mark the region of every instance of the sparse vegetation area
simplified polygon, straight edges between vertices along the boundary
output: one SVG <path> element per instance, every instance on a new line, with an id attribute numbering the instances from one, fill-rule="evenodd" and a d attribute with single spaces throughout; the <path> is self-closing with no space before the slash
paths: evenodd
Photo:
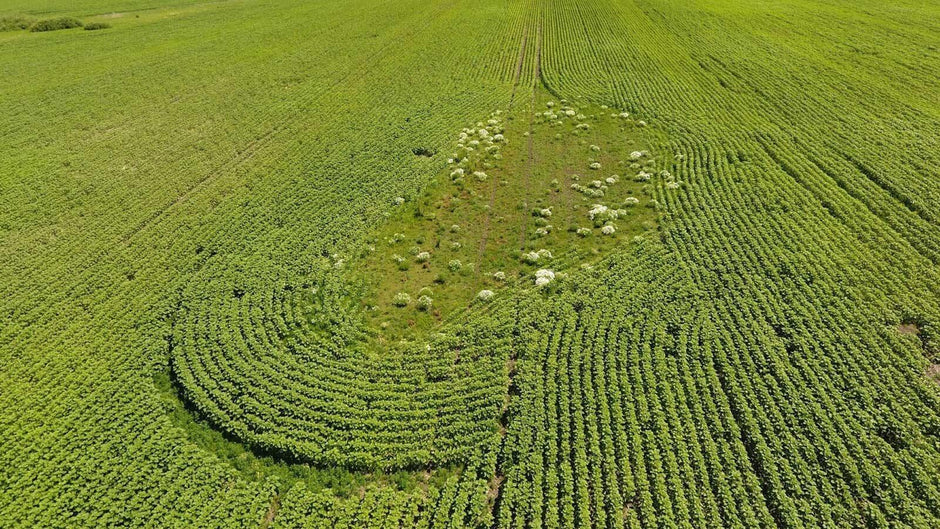
<path id="1" fill-rule="evenodd" d="M 666 148 L 664 138 L 649 128 L 640 128 L 629 115 L 623 117 L 606 106 L 559 101 L 543 90 L 512 112 L 499 112 L 462 130 L 447 153 L 448 167 L 419 195 L 410 201 L 397 203 L 392 215 L 366 243 L 365 247 L 349 266 L 365 286 L 362 301 L 367 324 L 373 329 L 377 348 L 427 335 L 453 315 L 471 306 L 480 290 L 512 297 L 515 289 L 534 286 L 536 270 L 547 267 L 561 275 L 589 268 L 613 248 L 622 248 L 644 237 L 655 238 L 656 214 L 649 179 L 639 182 L 632 176 L 648 171 L 673 181 L 665 167 L 673 166 L 668 154 L 650 155 L 649 147 Z M 399 311 L 423 293 L 434 298 L 434 305 Z M 590 164 L 601 163 L 610 169 L 600 174 L 591 173 Z M 630 157 L 639 148 L 643 156 Z M 576 112 L 569 117 L 564 109 Z"/>

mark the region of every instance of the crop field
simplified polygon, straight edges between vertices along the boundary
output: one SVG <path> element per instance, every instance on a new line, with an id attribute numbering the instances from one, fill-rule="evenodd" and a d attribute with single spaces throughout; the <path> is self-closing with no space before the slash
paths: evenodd
<path id="1" fill-rule="evenodd" d="M 934 1 L 754 0 L 352 0 L 346 1 L 0 0 L 0 527 L 487 528 L 940 528 L 940 4 Z"/>

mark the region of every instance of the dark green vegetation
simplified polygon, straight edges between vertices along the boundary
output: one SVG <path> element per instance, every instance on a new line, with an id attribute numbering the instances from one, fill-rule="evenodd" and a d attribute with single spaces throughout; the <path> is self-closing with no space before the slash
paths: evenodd
<path id="1" fill-rule="evenodd" d="M 935 3 L 685 0 L 474 2 L 146 2 L 142 0 L 5 0 L 0 11 L 41 19 L 67 17 L 113 25 L 106 31 L 0 32 L 0 318 L 0 518 L 11 527 L 937 527 L 940 523 L 940 327 L 940 87 L 940 8 Z M 563 177 L 571 160 L 632 152 L 630 141 L 653 156 L 656 170 L 644 189 L 626 170 L 610 188 L 659 205 L 636 210 L 637 222 L 615 219 L 617 238 L 575 237 L 555 219 L 572 193 Z M 599 151 L 536 133 L 530 153 L 517 117 L 562 101 L 589 114 L 628 112 L 635 126 L 597 125 Z M 462 129 L 484 122 L 501 109 L 507 141 L 485 181 L 454 182 L 449 161 Z M 405 272 L 386 258 L 388 234 L 405 233 L 404 250 L 450 239 L 451 224 L 460 224 L 462 263 L 478 264 L 471 275 L 449 270 L 449 247 L 430 253 L 428 274 L 414 261 Z M 552 206 L 551 250 L 566 275 L 536 289 L 533 266 L 513 257 L 543 247 L 528 237 L 543 226 L 535 206 Z M 500 180 L 508 182 L 487 215 L 475 197 Z M 508 244 L 478 253 L 481 234 L 502 232 Z M 433 309 L 423 313 L 413 304 L 429 279 Z M 385 297 L 403 290 L 413 298 L 407 308 L 389 307 Z M 513 284 L 491 284 L 484 274 L 503 267 Z M 507 177 L 533 166 L 531 186 Z M 484 286 L 495 292 L 489 303 L 474 300 Z M 437 207 L 456 192 L 463 205 Z"/>
<path id="2" fill-rule="evenodd" d="M 111 28 L 110 24 L 103 22 L 93 22 L 85 24 L 79 19 L 72 17 L 58 17 L 42 19 L 37 20 L 35 17 L 23 15 L 5 15 L 0 17 L 0 32 L 6 31 L 23 30 L 27 29 L 31 32 L 44 32 L 61 30 L 82 27 L 86 30 L 91 31 Z"/>
<path id="3" fill-rule="evenodd" d="M 5 15 L 0 17 L 0 32 L 8 31 L 23 30 L 28 29 L 35 19 L 31 17 L 20 15 Z"/>
<path id="4" fill-rule="evenodd" d="M 308 490 L 316 492 L 327 490 L 341 497 L 348 497 L 360 493 L 365 487 L 382 486 L 393 486 L 401 491 L 411 491 L 421 487 L 439 487 L 454 473 L 454 469 L 446 468 L 419 474 L 403 471 L 386 474 L 380 471 L 372 473 L 355 472 L 342 467 L 321 468 L 302 463 L 290 463 L 273 455 L 260 453 L 247 449 L 242 442 L 227 438 L 191 408 L 187 409 L 178 395 L 167 373 L 159 372 L 154 377 L 155 386 L 162 394 L 166 413 L 173 423 L 187 433 L 188 438 L 202 449 L 213 454 L 226 461 L 245 479 L 258 482 L 275 479 L 279 486 L 289 488 L 300 483 Z"/>
<path id="5" fill-rule="evenodd" d="M 82 27 L 83 23 L 78 19 L 71 17 L 59 17 L 54 18 L 38 20 L 30 25 L 28 29 L 31 32 L 41 32 L 54 31 Z"/>

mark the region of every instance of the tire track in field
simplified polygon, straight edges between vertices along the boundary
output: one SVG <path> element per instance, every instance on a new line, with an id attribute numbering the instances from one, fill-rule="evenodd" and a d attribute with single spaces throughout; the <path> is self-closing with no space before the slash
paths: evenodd
<path id="1" fill-rule="evenodd" d="M 517 369 L 518 351 L 514 343 L 506 362 L 507 384 L 504 396 L 504 403 L 500 412 L 499 427 L 499 442 L 496 465 L 494 469 L 494 474 L 488 486 L 487 499 L 493 501 L 488 505 L 493 518 L 493 528 L 498 527 L 498 520 L 495 516 L 499 511 L 499 507 L 502 501 L 503 485 L 506 481 L 505 470 L 499 456 L 504 446 L 506 434 L 509 426 L 509 411 L 514 392 L 519 393 L 515 380 Z M 541 78 L 540 69 L 542 37 L 542 25 L 540 20 L 537 29 L 537 34 L 535 64 L 535 73 L 531 86 L 531 106 L 529 114 L 529 134 L 527 140 L 528 157 L 524 183 L 524 189 L 528 189 L 528 185 L 533 157 L 533 127 L 535 112 L 536 91 Z M 523 210 L 522 235 L 521 247 L 524 247 L 526 232 L 526 214 Z"/>
<path id="2" fill-rule="evenodd" d="M 843 192 L 847 198 L 881 221 L 886 229 L 893 233 L 916 253 L 936 265 L 940 262 L 938 255 L 931 245 L 929 236 L 925 234 L 918 237 L 915 230 L 909 231 L 905 228 L 917 220 L 894 216 L 889 209 L 877 206 L 878 202 L 872 202 L 873 197 L 867 196 L 860 186 L 853 185 L 820 158 L 811 152 L 809 148 L 804 147 L 804 151 L 808 153 L 804 158 L 809 167 L 814 168 L 821 177 L 828 178 L 835 187 Z M 809 175 L 803 175 L 800 170 L 774 150 L 773 144 L 768 138 L 758 137 L 757 141 L 761 148 L 776 165 L 795 182 L 805 189 L 820 202 L 820 206 L 834 218 L 857 235 L 857 228 L 843 216 L 847 213 L 845 204 L 833 203 L 835 199 L 832 195 L 826 196 L 817 188 L 810 183 Z M 850 155 L 837 151 L 835 152 L 843 158 L 862 176 L 868 177 Z M 895 198 L 891 192 L 872 182 L 876 189 L 903 204 L 903 200 Z M 920 220 L 929 225 L 929 220 L 920 216 Z M 913 215 L 919 213 L 914 209 L 908 208 Z"/>
<path id="3" fill-rule="evenodd" d="M 535 158 L 533 133 L 535 114 L 537 83 L 533 80 L 530 98 L 531 110 L 529 118 L 529 123 L 527 141 L 527 154 L 526 167 L 523 178 L 523 189 L 527 191 L 531 180 Z M 542 26 L 540 21 L 538 26 L 535 63 L 534 67 L 535 71 L 534 79 L 541 79 Z M 527 201 L 528 193 L 523 194 L 525 207 L 523 208 L 519 248 L 524 251 L 527 233 L 526 230 L 528 216 L 526 212 L 528 205 Z"/>
<path id="4" fill-rule="evenodd" d="M 517 62 L 513 80 L 513 88 L 509 104 L 509 110 L 511 110 L 516 94 L 525 58 L 525 52 L 528 40 L 528 27 L 524 31 L 523 37 L 520 46 Z"/>
<path id="5" fill-rule="evenodd" d="M 188 102 L 192 102 L 200 97 L 201 90 L 197 90 L 176 95 L 168 102 L 174 104 Z M 323 36 L 328 36 L 334 31 L 355 20 L 338 22 L 327 27 L 323 28 L 312 34 L 311 38 L 319 38 Z M 260 140 L 272 131 L 269 130 L 248 143 L 249 146 Z M 303 53 L 302 51 L 296 51 L 284 56 L 291 59 L 292 58 Z M 167 159 L 174 155 L 168 149 L 160 159 Z M 282 125 L 295 121 L 292 117 L 281 121 Z M 164 75 L 168 73 L 162 69 L 156 69 L 148 67 L 152 70 L 160 72 Z M 292 107 L 286 107 L 285 111 L 292 115 L 297 114 L 291 111 Z M 240 154 L 248 147 L 243 146 L 236 151 Z M 59 222 L 62 215 L 58 215 L 52 219 Z M 136 124 L 148 124 L 151 122 L 143 121 Z M 219 2 L 210 2 L 207 4 L 195 4 L 198 5 L 207 5 Z M 162 61 L 160 64 L 161 67 L 169 61 Z M 127 239 L 131 235 L 125 235 L 122 239 Z M 98 229 L 97 225 L 88 229 Z M 276 123 L 273 128 L 277 127 Z M 386 4 L 392 2 L 390 0 Z M 143 225 L 142 221 L 139 225 Z"/>
<path id="6" fill-rule="evenodd" d="M 858 157 L 847 152 L 833 148 L 839 154 L 856 168 L 858 172 L 864 176 L 893 199 L 905 207 L 912 213 L 921 218 L 924 222 L 934 225 L 938 224 L 937 219 L 932 212 L 924 208 L 913 201 L 911 197 L 902 192 L 898 187 L 882 176 L 874 169 L 860 160 Z"/>
<path id="7" fill-rule="evenodd" d="M 237 168 L 250 161 L 256 152 L 260 150 L 272 140 L 278 133 L 282 132 L 291 124 L 299 119 L 296 112 L 288 112 L 289 116 L 281 121 L 266 133 L 240 151 L 235 160 L 220 163 L 216 170 L 211 170 L 201 179 L 193 184 L 182 194 L 168 203 L 136 225 L 133 230 L 120 238 L 120 243 L 117 247 L 113 245 L 97 254 L 94 260 L 105 260 L 116 251 L 126 250 L 135 240 L 137 236 L 164 221 L 172 210 L 209 184 L 219 175 Z M 361 71 L 369 71 L 363 66 L 375 64 L 390 51 L 392 44 L 402 43 L 402 38 L 390 39 L 386 45 L 358 63 L 364 68 L 353 69 L 344 76 L 327 87 L 320 89 L 311 97 L 298 100 L 294 107 L 301 107 L 309 101 L 315 101 L 322 95 Z M 73 292 L 86 286 L 95 272 L 93 267 L 84 266 L 83 272 L 67 285 L 62 287 L 66 292 Z M 423 25 L 411 31 L 399 30 L 400 35 L 413 35 L 425 30 L 432 22 L 453 8 L 453 5 L 438 9 Z M 38 302 L 26 317 L 32 318 L 39 317 L 34 315 L 48 312 L 48 307 L 44 307 Z M 53 286 L 32 291 L 37 296 L 48 296 Z M 18 339 L 18 334 L 10 337 L 10 341 Z M 23 272 L 30 273 L 31 269 Z"/>
<path id="8" fill-rule="evenodd" d="M 490 185 L 488 206 L 489 204 L 489 208 L 486 212 L 483 223 L 482 235 L 479 247 L 477 260 L 479 265 L 482 261 L 483 257 L 488 241 L 489 228 L 497 190 L 498 186 L 498 179 L 493 178 Z M 520 45 L 516 67 L 514 74 L 512 92 L 509 103 L 507 113 L 511 112 L 520 80 L 521 73 L 525 57 L 525 52 L 528 40 L 528 28 L 526 28 Z"/>
<path id="9" fill-rule="evenodd" d="M 162 221 L 170 211 L 187 200 L 222 174 L 230 173 L 253 159 L 256 153 L 269 144 L 281 132 L 300 120 L 303 114 L 299 112 L 288 112 L 288 116 L 276 124 L 259 138 L 251 142 L 232 159 L 224 162 L 215 170 L 208 172 L 174 200 L 160 208 L 120 239 L 123 246 L 127 246 L 137 235 Z M 352 68 L 331 83 L 313 92 L 310 96 L 295 103 L 294 107 L 302 107 L 304 103 L 319 100 L 325 94 L 329 93 L 355 75 L 361 75 L 369 71 L 397 44 L 407 42 L 409 38 L 427 29 L 432 23 L 449 10 L 454 9 L 453 5 L 442 6 L 420 26 L 409 31 L 407 27 L 399 32 L 399 36 L 388 40 L 388 42 L 359 62 L 357 67 Z"/>

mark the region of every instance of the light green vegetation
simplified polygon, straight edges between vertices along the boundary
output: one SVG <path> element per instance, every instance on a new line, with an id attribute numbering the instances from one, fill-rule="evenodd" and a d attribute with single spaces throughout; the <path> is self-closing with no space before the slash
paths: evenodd
<path id="1" fill-rule="evenodd" d="M 683 527 L 935 527 L 940 525 L 940 387 L 930 376 L 940 363 L 940 104 L 940 10 L 935 2 L 677 0 L 373 1 L 0 0 L 3 20 L 75 19 L 112 25 L 107 31 L 0 31 L 0 498 L 0 520 L 8 527 Z M 476 160 L 488 178 L 453 183 L 451 159 L 463 128 L 477 129 L 499 109 L 505 131 L 499 160 Z M 641 201 L 611 235 L 570 233 L 595 202 L 565 177 L 618 174 L 599 204 L 609 207 L 631 195 Z M 562 99 L 592 118 L 586 132 L 527 122 Z M 633 150 L 649 150 L 655 170 L 646 184 L 614 166 Z M 520 255 L 543 248 L 553 253 L 551 266 L 524 263 Z M 401 291 L 411 300 L 403 309 L 389 303 Z M 429 252 L 426 272 L 410 247 Z M 537 240 L 538 217 L 554 228 Z M 403 232 L 401 252 L 384 241 Z M 433 299 L 426 312 L 416 309 L 422 295 Z M 402 271 L 388 253 L 408 258 Z M 505 271 L 505 285 L 486 274 Z"/>
<path id="2" fill-rule="evenodd" d="M 0 32 L 8 31 L 23 30 L 28 29 L 33 23 L 35 19 L 31 17 L 20 15 L 5 15 L 0 17 Z"/>
<path id="3" fill-rule="evenodd" d="M 367 240 L 359 261 L 341 263 L 364 284 L 363 309 L 380 349 L 402 340 L 413 341 L 441 325 L 455 313 L 484 301 L 514 296 L 514 288 L 532 288 L 537 269 L 549 269 L 560 275 L 590 267 L 612 249 L 623 249 L 639 236 L 655 237 L 656 204 L 650 187 L 672 168 L 670 156 L 650 146 L 666 147 L 650 127 L 636 126 L 636 120 L 604 106 L 559 101 L 540 89 L 513 111 L 467 126 L 445 154 L 451 162 L 415 199 L 399 198 L 390 218 Z M 421 310 L 416 301 L 424 294 L 433 300 L 430 310 Z M 412 302 L 397 307 L 394 299 L 404 292 Z M 605 224 L 615 231 L 611 234 L 601 233 Z M 493 129 L 481 137 L 478 129 Z M 591 163 L 600 163 L 600 169 L 591 169 Z M 568 117 L 562 107 L 573 113 Z"/>

